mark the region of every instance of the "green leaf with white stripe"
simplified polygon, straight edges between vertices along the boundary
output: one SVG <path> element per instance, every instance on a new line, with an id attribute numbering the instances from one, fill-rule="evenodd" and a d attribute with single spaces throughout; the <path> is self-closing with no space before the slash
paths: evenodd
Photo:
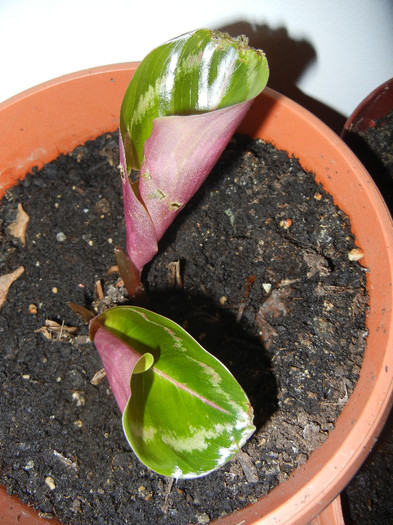
<path id="1" fill-rule="evenodd" d="M 98 316 L 94 322 L 104 328 L 129 348 L 130 358 L 135 362 L 143 356 L 153 356 L 154 360 L 131 374 L 130 381 L 131 394 L 123 413 L 123 428 L 129 443 L 140 460 L 152 470 L 163 475 L 176 478 L 192 478 L 202 476 L 222 466 L 238 451 L 255 430 L 253 423 L 253 410 L 244 391 L 226 367 L 197 343 L 190 335 L 174 322 L 162 316 L 139 307 L 130 306 L 111 309 Z M 127 368 L 123 360 L 122 371 Z"/>
<path id="2" fill-rule="evenodd" d="M 140 64 L 131 81 L 123 100 L 120 117 L 120 131 L 126 158 L 126 170 L 128 175 L 131 168 L 139 171 L 142 162 L 145 142 L 151 135 L 153 128 L 153 120 L 158 117 L 197 114 L 231 106 L 255 98 L 265 87 L 269 73 L 267 60 L 262 50 L 250 48 L 246 37 L 232 37 L 222 32 L 205 29 L 199 29 L 176 38 L 158 47 L 148 54 Z"/>

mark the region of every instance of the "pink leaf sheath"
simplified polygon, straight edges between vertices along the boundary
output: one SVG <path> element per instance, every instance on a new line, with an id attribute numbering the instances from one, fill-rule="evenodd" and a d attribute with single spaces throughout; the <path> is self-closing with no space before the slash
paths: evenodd
<path id="1" fill-rule="evenodd" d="M 118 337 L 105 328 L 96 320 L 91 322 L 95 324 L 94 329 L 94 342 L 98 351 L 114 396 L 121 411 L 123 413 L 131 394 L 130 385 L 130 380 L 134 369 L 137 362 L 142 355 L 134 350 Z"/>
<path id="2" fill-rule="evenodd" d="M 250 100 L 230 107 L 196 115 L 159 117 L 153 120 L 153 132 L 145 143 L 144 154 L 138 186 L 139 196 L 128 181 L 123 143 L 120 137 L 120 162 L 123 170 L 122 179 L 126 232 L 127 253 L 139 271 L 154 257 L 158 250 L 157 244 L 178 213 L 183 208 L 204 182 L 253 102 Z"/>
<path id="3" fill-rule="evenodd" d="M 126 232 L 126 243 L 128 255 L 138 270 L 141 271 L 145 264 L 151 260 L 158 251 L 156 232 L 152 221 L 146 208 L 138 198 L 131 185 L 126 174 L 127 173 L 123 143 L 120 135 L 120 164 L 122 171 L 122 186 L 124 206 L 124 212 Z"/>
<path id="4" fill-rule="evenodd" d="M 167 116 L 154 119 L 153 124 L 153 132 L 145 144 L 144 154 L 139 185 L 140 196 L 148 211 L 149 217 L 153 221 L 157 240 L 161 238 L 178 213 L 183 208 L 204 182 L 253 102 L 251 100 L 233 106 L 201 114 L 185 116 Z"/>

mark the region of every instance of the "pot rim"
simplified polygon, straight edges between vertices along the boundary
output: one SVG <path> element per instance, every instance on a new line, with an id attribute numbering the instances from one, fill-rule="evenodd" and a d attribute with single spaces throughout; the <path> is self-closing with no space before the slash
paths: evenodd
<path id="1" fill-rule="evenodd" d="M 377 87 L 364 98 L 354 110 L 348 118 L 344 125 L 343 129 L 341 133 L 341 137 L 345 137 L 346 134 L 354 129 L 361 131 L 365 131 L 370 127 L 375 127 L 375 121 L 385 116 L 393 110 L 393 76 L 392 78 L 384 82 Z"/>
<path id="2" fill-rule="evenodd" d="M 239 130 L 255 137 L 262 133 L 264 139 L 272 141 L 279 149 L 283 149 L 282 142 L 287 140 L 289 145 L 285 149 L 297 156 L 305 169 L 312 169 L 319 162 L 324 163 L 317 177 L 332 194 L 331 187 L 340 188 L 346 184 L 347 192 L 334 193 L 335 203 L 353 218 L 354 233 L 365 254 L 364 263 L 370 270 L 368 281 L 370 297 L 370 312 L 367 319 L 369 331 L 367 346 L 358 384 L 343 410 L 327 440 L 312 453 L 306 464 L 295 470 L 287 480 L 257 502 L 223 519 L 221 523 L 258 523 L 262 524 L 305 523 L 321 512 L 346 485 L 365 459 L 382 428 L 393 402 L 393 306 L 393 223 L 387 208 L 374 183 L 360 162 L 340 138 L 316 117 L 293 101 L 269 88 L 258 97 Z M 62 76 L 25 91 L 0 104 L 0 121 L 11 123 L 0 128 L 0 147 L 7 150 L 7 155 L 0 162 L 0 198 L 13 179 L 19 179 L 35 165 L 39 166 L 78 145 L 107 131 L 114 131 L 117 127 L 121 100 L 137 62 L 93 68 Z M 79 91 L 82 86 L 94 103 L 98 116 L 79 124 L 79 132 L 67 137 L 66 127 L 75 119 L 82 121 L 86 118 Z M 42 148 L 42 137 L 49 132 L 56 142 L 47 148 Z M 374 231 L 363 217 L 368 208 L 374 210 L 371 221 Z M 66 112 L 61 102 L 66 95 L 72 98 Z M 58 121 L 53 129 L 47 120 L 52 114 Z M 311 156 L 306 158 L 303 152 L 306 147 L 311 148 Z M 312 134 L 307 138 L 302 135 L 304 126 Z M 322 136 L 327 149 L 322 151 L 319 144 Z M 295 117 L 295 133 L 288 118 Z M 22 125 L 28 114 L 32 120 L 26 126 Z M 45 97 L 52 91 L 56 93 L 45 103 Z M 385 264 L 381 270 L 376 269 L 381 260 Z M 380 347 L 386 350 L 381 356 Z"/>

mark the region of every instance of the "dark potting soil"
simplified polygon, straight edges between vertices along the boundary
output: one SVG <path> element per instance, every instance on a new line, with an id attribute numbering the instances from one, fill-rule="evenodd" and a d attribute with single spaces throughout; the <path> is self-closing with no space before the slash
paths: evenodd
<path id="1" fill-rule="evenodd" d="M 117 273 L 113 273 L 113 246 L 125 244 L 120 178 L 117 171 L 117 136 L 107 134 L 29 175 L 18 186 L 9 191 L 0 204 L 1 236 L 0 276 L 23 266 L 25 271 L 12 285 L 0 316 L 1 357 L 0 362 L 1 402 L 0 406 L 1 484 L 46 516 L 55 516 L 64 523 L 85 524 L 161 523 L 172 524 L 206 523 L 254 501 L 283 481 L 326 439 L 356 383 L 362 360 L 367 302 L 364 268 L 353 259 L 355 244 L 347 217 L 315 181 L 313 175 L 305 173 L 295 159 L 265 143 L 238 136 L 231 142 L 205 184 L 176 220 L 160 244 L 160 252 L 143 273 L 150 299 L 150 308 L 164 314 L 186 327 L 206 348 L 226 364 L 245 389 L 254 408 L 257 431 L 233 460 L 216 472 L 200 479 L 171 481 L 148 470 L 137 460 L 123 436 L 120 413 L 105 379 L 91 382 L 101 366 L 99 356 L 87 337 L 87 326 L 65 305 L 69 300 L 86 306 L 127 301 Z M 10 225 L 15 221 L 19 203 L 29 216 L 25 246 L 10 234 Z M 95 281 L 101 280 L 106 298 L 95 301 Z"/>
<path id="2" fill-rule="evenodd" d="M 348 524 L 377 525 L 390 525 L 393 521 L 393 411 L 382 435 L 368 459 L 351 482 L 347 487 L 343 496 L 348 512 L 347 520 Z M 374 126 L 369 128 L 365 131 L 361 131 L 354 127 L 345 139 L 362 162 L 376 183 L 390 210 L 393 214 L 393 111 L 376 121 Z"/>

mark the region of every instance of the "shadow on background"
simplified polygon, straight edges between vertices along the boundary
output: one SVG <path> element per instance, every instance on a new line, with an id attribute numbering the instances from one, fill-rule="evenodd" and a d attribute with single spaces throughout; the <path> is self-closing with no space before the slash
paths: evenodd
<path id="1" fill-rule="evenodd" d="M 249 43 L 253 47 L 263 49 L 268 59 L 270 70 L 270 75 L 268 83 L 269 87 L 287 96 L 314 114 L 339 135 L 346 120 L 344 116 L 332 108 L 317 100 L 305 94 L 297 87 L 296 83 L 309 65 L 318 60 L 315 50 L 311 44 L 305 40 L 296 40 L 290 37 L 286 28 L 282 27 L 273 30 L 267 25 L 256 25 L 243 21 L 216 28 L 233 36 L 245 34 L 249 39 Z"/>

